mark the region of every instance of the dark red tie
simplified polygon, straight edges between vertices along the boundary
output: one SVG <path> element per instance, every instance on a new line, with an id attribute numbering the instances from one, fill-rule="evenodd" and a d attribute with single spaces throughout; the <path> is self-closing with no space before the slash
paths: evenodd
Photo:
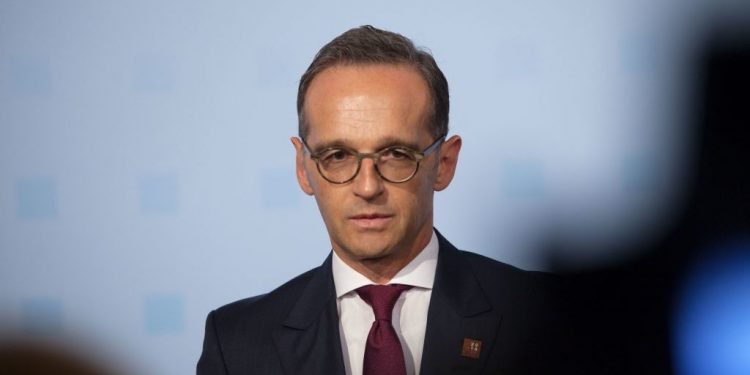
<path id="1" fill-rule="evenodd" d="M 369 285 L 356 289 L 359 296 L 371 306 L 376 317 L 368 335 L 363 364 L 363 375 L 406 375 L 403 351 L 398 337 L 391 323 L 393 309 L 395 304 L 402 292 L 411 288 L 411 286 L 396 284 L 388 285 Z"/>

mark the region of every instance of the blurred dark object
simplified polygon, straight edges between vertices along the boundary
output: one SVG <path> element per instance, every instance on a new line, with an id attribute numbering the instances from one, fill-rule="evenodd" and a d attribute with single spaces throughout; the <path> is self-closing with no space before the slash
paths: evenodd
<path id="1" fill-rule="evenodd" d="M 92 363 L 65 349 L 49 344 L 37 343 L 22 341 L 0 342 L 0 375 L 105 375 L 109 373 L 97 367 Z"/>
<path id="2" fill-rule="evenodd" d="M 692 137 L 690 169 L 685 190 L 675 193 L 685 197 L 674 218 L 661 234 L 648 242 L 638 258 L 606 268 L 570 271 L 558 260 L 551 260 L 552 269 L 567 272 L 566 279 L 571 283 L 565 306 L 575 316 L 576 342 L 571 343 L 590 353 L 592 363 L 599 373 L 618 374 L 674 374 L 671 322 L 676 294 L 688 271 L 715 244 L 746 236 L 750 233 L 750 102 L 750 30 L 746 27 L 744 32 L 734 29 L 727 33 L 717 28 L 696 45 L 693 65 L 695 92 L 688 93 L 691 128 L 685 129 Z"/>

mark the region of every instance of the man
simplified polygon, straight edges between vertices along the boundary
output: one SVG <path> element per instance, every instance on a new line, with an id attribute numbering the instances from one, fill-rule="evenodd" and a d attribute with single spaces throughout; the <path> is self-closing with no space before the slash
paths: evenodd
<path id="1" fill-rule="evenodd" d="M 456 134 L 448 138 L 448 84 L 431 55 L 415 48 L 410 40 L 397 34 L 366 26 L 347 31 L 323 47 L 301 79 L 298 95 L 299 137 L 291 139 L 296 152 L 296 175 L 302 191 L 315 197 L 331 241 L 332 252 L 322 265 L 301 275 L 268 294 L 238 301 L 211 312 L 207 320 L 203 352 L 198 364 L 198 374 L 428 374 L 541 372 L 548 368 L 558 371 L 565 357 L 556 339 L 553 302 L 546 296 L 547 275 L 523 271 L 472 253 L 457 250 L 433 228 L 433 193 L 447 188 L 454 176 L 462 141 Z"/>

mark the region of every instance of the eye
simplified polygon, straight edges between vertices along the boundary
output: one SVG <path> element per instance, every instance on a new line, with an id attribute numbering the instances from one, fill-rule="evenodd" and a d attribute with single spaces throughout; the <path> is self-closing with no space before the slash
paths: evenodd
<path id="1" fill-rule="evenodd" d="M 404 148 L 395 147 L 384 150 L 381 154 L 382 159 L 394 160 L 414 160 L 414 155 L 412 151 Z"/>
<path id="2" fill-rule="evenodd" d="M 321 160 L 328 163 L 332 163 L 346 161 L 350 156 L 351 158 L 351 153 L 345 150 L 341 149 L 332 149 L 324 152 L 320 157 Z"/>

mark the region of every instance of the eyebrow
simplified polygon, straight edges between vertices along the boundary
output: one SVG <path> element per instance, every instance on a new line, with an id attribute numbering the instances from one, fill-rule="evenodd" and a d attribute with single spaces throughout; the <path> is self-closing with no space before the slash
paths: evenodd
<path id="1" fill-rule="evenodd" d="M 417 144 L 415 142 L 409 141 L 395 137 L 390 136 L 382 139 L 378 142 L 374 151 L 382 150 L 389 147 L 400 146 L 409 148 L 416 151 L 421 151 L 421 147 Z M 312 152 L 316 153 L 326 149 L 336 148 L 340 148 L 352 150 L 357 150 L 349 145 L 352 143 L 344 139 L 336 139 L 332 140 L 326 141 L 314 147 L 310 147 Z"/>

